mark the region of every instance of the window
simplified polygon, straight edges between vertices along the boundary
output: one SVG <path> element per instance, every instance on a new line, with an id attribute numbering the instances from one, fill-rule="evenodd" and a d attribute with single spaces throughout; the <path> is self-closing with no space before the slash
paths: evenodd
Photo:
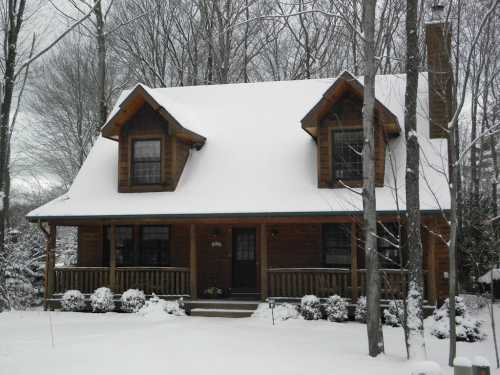
<path id="1" fill-rule="evenodd" d="M 161 140 L 157 139 L 153 140 L 134 140 L 132 146 L 132 180 L 134 184 L 144 185 L 151 184 L 161 184 Z"/>
<path id="2" fill-rule="evenodd" d="M 387 222 L 382 224 L 377 224 L 377 237 L 378 235 L 377 243 L 378 251 L 380 255 L 380 267 L 388 269 L 400 267 L 400 255 L 399 246 L 401 245 L 404 251 L 404 247 L 402 243 L 399 239 L 399 230 L 397 222 Z M 401 228 L 401 237 L 404 238 L 403 228 Z"/>
<path id="3" fill-rule="evenodd" d="M 117 266 L 132 266 L 135 264 L 134 253 L 133 226 L 116 226 L 116 262 Z M 108 267 L 110 263 L 111 234 L 111 227 L 107 226 L 105 229 L 105 238 L 103 256 L 103 266 Z"/>
<path id="4" fill-rule="evenodd" d="M 363 130 L 359 129 L 342 129 L 340 130 L 333 130 L 332 135 L 332 160 L 333 176 L 334 180 L 362 180 L 362 160 L 363 138 Z"/>
<path id="5" fill-rule="evenodd" d="M 141 264 L 143 266 L 168 266 L 169 244 L 169 226 L 141 226 L 141 240 L 140 244 Z"/>
<path id="6" fill-rule="evenodd" d="M 116 262 L 117 266 L 168 266 L 169 262 L 169 245 L 170 231 L 168 226 L 143 226 L 139 227 L 140 239 L 135 238 L 133 226 L 116 226 Z M 106 226 L 105 230 L 103 260 L 103 266 L 108 267 L 110 263 L 111 233 L 111 226 Z"/>
<path id="7" fill-rule="evenodd" d="M 255 255 L 256 237 L 255 230 L 251 229 L 238 229 L 234 231 L 234 239 L 235 253 L 236 261 L 255 261 Z"/>
<path id="8" fill-rule="evenodd" d="M 322 232 L 323 234 L 323 262 L 325 266 L 332 267 L 351 267 L 351 224 L 324 224 Z"/>

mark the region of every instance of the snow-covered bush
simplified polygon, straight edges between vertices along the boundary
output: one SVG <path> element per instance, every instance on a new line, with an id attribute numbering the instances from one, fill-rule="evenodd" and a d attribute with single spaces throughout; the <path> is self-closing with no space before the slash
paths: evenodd
<path id="1" fill-rule="evenodd" d="M 314 295 L 306 295 L 301 298 L 300 312 L 302 316 L 303 316 L 305 320 L 317 320 L 322 318 L 320 299 Z"/>
<path id="2" fill-rule="evenodd" d="M 486 335 L 481 329 L 482 322 L 478 319 L 470 315 L 466 308 L 464 301 L 461 297 L 456 297 L 456 316 L 455 320 L 456 324 L 456 335 L 457 341 L 475 342 L 483 339 Z M 431 329 L 431 334 L 440 339 L 449 338 L 449 301 L 447 298 L 444 304 L 433 312 L 433 321 Z"/>
<path id="3" fill-rule="evenodd" d="M 270 308 L 268 303 L 260 303 L 256 311 L 252 315 L 252 317 L 263 319 L 271 321 L 272 317 L 272 314 L 274 314 L 274 319 L 284 321 L 290 319 L 296 319 L 300 317 L 300 314 L 298 310 L 298 306 L 293 304 L 288 303 L 276 304 L 274 308 L 274 312 L 272 312 Z"/>
<path id="4" fill-rule="evenodd" d="M 123 293 L 121 297 L 121 310 L 125 312 L 134 313 L 138 312 L 145 304 L 146 298 L 144 292 L 140 290 L 136 289 L 129 289 Z"/>
<path id="5" fill-rule="evenodd" d="M 179 301 L 163 301 L 165 302 L 164 307 L 164 311 L 168 314 L 178 316 L 183 316 L 185 315 L 185 311 L 181 305 L 183 304 Z"/>
<path id="6" fill-rule="evenodd" d="M 91 306 L 93 312 L 97 312 L 101 313 L 113 311 L 115 307 L 113 299 L 113 294 L 109 288 L 105 287 L 100 287 L 94 291 L 90 298 Z"/>
<path id="7" fill-rule="evenodd" d="M 145 304 L 138 312 L 140 315 L 152 320 L 161 320 L 170 315 L 181 316 L 185 315 L 185 311 L 182 307 L 182 300 L 176 301 L 168 301 L 161 299 L 153 293 L 152 297 L 147 300 Z"/>
<path id="8" fill-rule="evenodd" d="M 355 312 L 355 320 L 361 323 L 366 323 L 367 319 L 367 305 L 366 296 L 361 296 L 363 297 L 359 297 L 356 303 Z"/>
<path id="9" fill-rule="evenodd" d="M 337 295 L 331 295 L 326 301 L 324 307 L 326 316 L 329 321 L 336 322 L 343 322 L 348 320 L 348 316 L 347 303 L 344 299 Z"/>
<path id="10" fill-rule="evenodd" d="M 86 307 L 84 295 L 78 290 L 67 290 L 63 295 L 61 302 L 61 306 L 64 311 L 79 312 L 85 310 Z"/>
<path id="11" fill-rule="evenodd" d="M 384 320 L 385 324 L 395 327 L 400 327 L 404 319 L 404 306 L 402 300 L 391 300 L 388 304 L 388 308 L 384 309 L 383 313 L 384 315 Z"/>
<path id="12" fill-rule="evenodd" d="M 487 306 L 489 302 L 487 298 L 485 296 L 469 294 L 465 294 L 461 296 L 466 306 L 466 310 L 469 312 L 475 312 Z"/>

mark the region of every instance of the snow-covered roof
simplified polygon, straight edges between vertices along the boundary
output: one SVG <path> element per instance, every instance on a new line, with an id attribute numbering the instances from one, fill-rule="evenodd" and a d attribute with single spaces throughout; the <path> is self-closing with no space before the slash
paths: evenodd
<path id="1" fill-rule="evenodd" d="M 60 197 L 31 212 L 27 217 L 34 219 L 138 216 L 231 215 L 279 215 L 314 214 L 331 215 L 362 211 L 361 195 L 347 189 L 318 189 L 317 184 L 317 144 L 301 127 L 300 121 L 336 80 L 324 79 L 148 89 L 148 93 L 186 128 L 206 137 L 206 143 L 200 151 L 192 150 L 175 192 L 118 193 L 118 142 L 99 137 L 69 191 Z M 450 203 L 446 176 L 447 166 L 447 145 L 445 139 L 429 139 L 427 74 L 422 73 L 419 80 L 418 109 L 418 134 L 421 146 L 421 210 L 448 210 Z M 405 207 L 404 177 L 405 163 L 405 142 L 403 134 L 391 140 L 386 152 L 385 187 L 376 188 L 377 210 L 387 212 L 394 212 Z M 405 75 L 381 75 L 376 77 L 376 97 L 404 124 L 404 107 Z M 119 104 L 127 95 L 127 91 L 120 98 L 110 117 L 116 113 Z"/>

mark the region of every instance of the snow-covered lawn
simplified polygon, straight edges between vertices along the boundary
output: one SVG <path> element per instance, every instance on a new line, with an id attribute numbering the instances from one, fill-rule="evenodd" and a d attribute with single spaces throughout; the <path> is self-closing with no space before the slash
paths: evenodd
<path id="1" fill-rule="evenodd" d="M 326 321 L 305 321 L 301 319 L 282 321 L 273 326 L 270 320 L 257 318 L 232 319 L 191 317 L 183 316 L 146 317 L 135 314 L 108 313 L 104 314 L 30 311 L 5 313 L 0 314 L 0 374 L 10 375 L 21 374 L 73 374 L 189 374 L 217 375 L 232 374 L 377 374 L 400 375 L 410 374 L 412 365 L 405 360 L 405 349 L 401 328 L 384 327 L 386 354 L 376 359 L 367 357 L 366 326 L 358 323 L 333 323 Z M 479 343 L 458 343 L 458 355 L 471 358 L 476 355 L 483 355 L 494 364 L 494 356 L 489 322 L 485 322 L 488 339 Z M 426 342 L 430 359 L 440 363 L 446 375 L 453 373 L 446 366 L 448 351 L 448 341 L 427 336 Z M 50 320 L 53 328 L 54 345 L 52 345 Z M 500 306 L 496 306 L 496 314 L 500 320 Z M 488 315 L 481 314 L 485 320 Z M 496 369 L 493 374 L 500 374 Z"/>

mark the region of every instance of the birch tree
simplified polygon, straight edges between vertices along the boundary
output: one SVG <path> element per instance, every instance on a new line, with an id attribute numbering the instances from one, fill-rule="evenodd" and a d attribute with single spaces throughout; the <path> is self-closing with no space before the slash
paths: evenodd
<path id="1" fill-rule="evenodd" d="M 421 227 L 419 185 L 419 144 L 417 134 L 417 127 L 416 108 L 417 104 L 419 56 L 417 26 L 418 0 L 406 0 L 406 82 L 405 105 L 405 115 L 404 120 L 406 144 L 406 165 L 405 174 L 407 229 L 407 240 L 409 256 L 408 269 L 408 283 L 406 315 L 407 343 L 408 355 L 410 359 L 422 360 L 426 358 L 424 335 L 422 302 L 423 298 L 423 276 L 422 272 L 423 260 L 423 251 L 421 239 Z"/>
<path id="2" fill-rule="evenodd" d="M 377 249 L 377 220 L 375 186 L 375 80 L 377 66 L 375 58 L 375 22 L 376 0 L 364 0 L 363 5 L 362 23 L 364 40 L 363 44 L 365 68 L 363 110 L 363 121 L 364 143 L 362 155 L 363 163 L 363 209 L 365 248 L 365 255 L 367 267 L 367 289 L 367 309 L 368 313 L 367 324 L 369 355 L 375 357 L 384 352 L 384 345 L 381 321 L 380 305 L 381 283 L 379 268 L 379 257 Z"/>

